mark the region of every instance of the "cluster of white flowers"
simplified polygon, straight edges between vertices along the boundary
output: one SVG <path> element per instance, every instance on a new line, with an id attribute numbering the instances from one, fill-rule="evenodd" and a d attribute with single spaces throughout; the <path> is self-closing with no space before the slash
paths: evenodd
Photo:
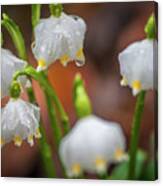
<path id="1" fill-rule="evenodd" d="M 1 118 L 2 118 L 1 123 L 1 144 L 2 146 L 7 143 L 14 141 L 15 145 L 19 146 L 22 144 L 22 140 L 27 139 L 28 142 L 32 147 L 33 143 L 33 139 L 34 135 L 37 138 L 41 137 L 39 130 L 40 109 L 32 104 L 31 104 L 20 99 L 16 99 L 10 98 L 9 102 L 7 104 L 3 109 L 2 107 Z M 2 98 L 10 95 L 10 88 L 12 81 L 13 76 L 16 71 L 19 70 L 23 69 L 27 64 L 27 62 L 20 59 L 13 55 L 9 50 L 5 49 L 1 49 L 1 73 L 2 71 L 1 78 L 2 89 L 1 90 L 2 94 Z M 25 85 L 24 86 L 30 82 L 24 77 L 20 77 L 18 80 L 20 81 L 21 85 Z"/>
<path id="2" fill-rule="evenodd" d="M 122 76 L 121 85 L 125 86 L 129 85 L 132 89 L 133 95 L 137 95 L 141 90 L 148 90 L 153 89 L 154 73 L 154 65 L 156 64 L 157 48 L 157 41 L 155 40 L 143 39 L 145 40 L 135 42 L 131 44 L 123 51 L 119 54 L 120 70 L 120 72 Z"/>
<path id="3" fill-rule="evenodd" d="M 1 130 L 1 144 L 3 145 L 12 141 L 14 141 L 15 146 L 21 146 L 23 140 L 27 139 L 27 141 L 32 147 L 33 145 L 33 137 L 40 138 L 41 136 L 40 132 L 39 131 L 40 109 L 36 106 L 20 99 L 16 99 L 16 100 L 11 98 L 7 104 L 2 110 Z"/>
<path id="4" fill-rule="evenodd" d="M 129 157 L 127 155 L 125 152 L 126 144 L 125 137 L 119 124 L 117 123 L 104 120 L 94 115 L 89 116 L 79 120 L 75 125 L 68 135 L 63 138 L 59 150 L 60 158 L 64 165 L 68 176 L 71 177 L 77 177 L 82 175 L 83 171 L 93 173 L 102 174 L 106 172 L 109 164 L 114 163 L 125 160 Z"/>
<path id="5" fill-rule="evenodd" d="M 27 62 L 18 58 L 11 53 L 11 51 L 2 48 L 1 51 L 1 97 L 9 96 L 9 91 L 12 80 L 12 78 L 14 74 L 17 70 L 20 70 L 24 68 L 27 64 Z M 19 79 L 22 85 L 25 85 L 27 81 L 26 78 L 23 77 L 19 78 Z"/>
<path id="6" fill-rule="evenodd" d="M 35 40 L 32 46 L 32 50 L 34 55 L 38 61 L 38 70 L 42 70 L 47 68 L 50 64 L 58 59 L 64 66 L 69 62 L 74 60 L 78 66 L 84 64 L 85 60 L 83 52 L 83 44 L 86 27 L 84 20 L 76 16 L 69 16 L 64 13 L 62 13 L 60 17 L 56 17 L 52 16 L 46 19 L 41 19 L 34 31 Z M 27 139 L 28 142 L 32 147 L 33 143 L 33 137 L 40 137 L 39 128 L 39 124 L 40 112 L 39 108 L 31 104 L 20 99 L 13 99 L 11 98 L 6 106 L 2 110 L 2 132 L 1 143 L 4 144 L 9 142 L 13 140 L 15 145 L 19 146 L 22 144 L 22 140 Z M 1 77 L 2 87 L 2 98 L 10 95 L 10 88 L 12 81 L 13 76 L 16 71 L 24 68 L 27 64 L 27 62 L 16 57 L 8 50 L 4 49 L 1 49 L 2 73 Z M 22 77 L 18 79 L 21 85 L 27 85 L 28 87 L 29 82 L 26 78 Z"/>
<path id="7" fill-rule="evenodd" d="M 42 70 L 47 68 L 50 64 L 58 59 L 66 67 L 67 63 L 74 60 L 78 66 L 84 64 L 85 58 L 84 59 L 83 49 L 83 45 L 84 37 L 86 29 L 86 25 L 83 19 L 79 17 L 70 15 L 66 15 L 65 13 L 62 13 L 60 17 L 56 17 L 52 16 L 48 18 L 44 19 L 41 19 L 39 23 L 36 26 L 34 30 L 34 34 L 35 40 L 33 44 L 32 45 L 32 50 L 34 55 L 38 62 L 38 70 Z"/>

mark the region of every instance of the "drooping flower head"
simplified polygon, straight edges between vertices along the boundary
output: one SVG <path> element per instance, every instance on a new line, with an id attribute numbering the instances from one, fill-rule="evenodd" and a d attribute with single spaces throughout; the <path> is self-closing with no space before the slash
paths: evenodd
<path id="1" fill-rule="evenodd" d="M 52 16 L 48 18 L 44 19 L 41 19 L 39 23 L 35 26 L 34 32 L 35 40 L 32 46 L 32 50 L 34 55 L 38 62 L 38 70 L 41 70 L 46 68 L 53 62 L 58 59 L 60 60 L 60 61 L 63 65 L 67 65 L 67 63 L 73 60 L 75 60 L 77 65 L 81 65 L 83 64 L 85 60 L 83 52 L 83 44 L 86 27 L 84 20 L 81 18 L 76 16 L 68 15 L 64 13 L 62 13 L 60 17 L 56 17 Z"/>
<path id="2" fill-rule="evenodd" d="M 60 157 L 66 170 L 68 177 L 77 177 L 81 175 L 84 170 L 91 173 L 95 173 L 102 174 L 106 172 L 109 163 L 118 162 L 126 158 L 126 154 L 124 153 L 126 146 L 125 137 L 120 127 L 117 123 L 104 120 L 94 115 L 90 115 L 90 116 L 80 119 L 72 130 L 68 135 L 64 137 L 61 143 L 59 151 Z"/>
<path id="3" fill-rule="evenodd" d="M 154 67 L 156 63 L 157 47 L 157 41 L 155 40 L 143 39 L 145 40 L 135 42 L 131 44 L 123 51 L 118 55 L 120 66 L 120 72 L 122 76 L 121 85 L 125 86 L 129 85 L 132 89 L 133 93 L 133 95 L 137 95 L 141 90 L 146 90 L 153 89 L 154 71 Z"/>
<path id="4" fill-rule="evenodd" d="M 34 105 L 24 101 L 18 98 L 19 99 L 12 99 L 12 97 L 4 108 L 2 108 L 1 118 L 1 141 L 2 145 L 10 142 L 13 141 L 16 146 L 21 146 L 22 142 L 22 141 L 27 139 L 27 142 L 32 146 L 34 142 L 32 137 L 40 138 L 41 136 L 39 130 L 40 110 L 37 106 Z"/>
<path id="5" fill-rule="evenodd" d="M 2 48 L 1 51 L 1 96 L 2 98 L 9 95 L 9 90 L 12 80 L 14 73 L 18 70 L 20 70 L 24 68 L 27 64 L 25 61 L 18 58 L 12 54 L 9 50 L 5 49 Z M 18 79 L 22 82 L 20 83 L 25 85 L 26 81 L 26 78 L 22 77 Z"/>

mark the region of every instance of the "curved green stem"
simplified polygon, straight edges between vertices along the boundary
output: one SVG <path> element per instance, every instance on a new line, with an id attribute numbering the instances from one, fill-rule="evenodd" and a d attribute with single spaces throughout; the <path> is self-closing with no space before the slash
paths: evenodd
<path id="1" fill-rule="evenodd" d="M 17 71 L 19 72 L 15 73 L 13 80 L 15 80 L 21 75 L 26 75 L 31 77 L 38 81 L 44 91 L 48 92 L 47 93 L 51 98 L 54 102 L 60 114 L 62 125 L 63 125 L 64 133 L 65 134 L 69 131 L 70 127 L 69 119 L 66 112 L 65 111 L 57 95 L 54 90 L 51 86 L 48 80 L 43 77 L 41 73 L 43 72 L 37 72 L 33 67 L 29 66 L 27 67 L 23 70 L 21 71 Z"/>
<path id="2" fill-rule="evenodd" d="M 43 163 L 45 172 L 47 177 L 51 178 L 55 178 L 56 176 L 56 172 L 54 166 L 55 168 L 53 160 L 52 155 L 51 149 L 48 143 L 46 138 L 45 129 L 43 127 L 42 121 L 40 122 L 40 126 L 41 138 L 39 140 L 39 148 L 40 150 Z M 33 89 L 32 87 L 28 87 L 27 90 L 29 101 L 34 104 L 36 103 L 35 95 L 34 94 Z"/>
<path id="3" fill-rule="evenodd" d="M 43 162 L 45 172 L 46 172 L 47 177 L 56 177 L 56 172 L 54 166 L 53 158 L 52 157 L 52 153 L 49 145 L 46 138 L 45 130 L 44 130 L 42 122 L 40 122 L 40 128 L 41 136 L 42 136 L 39 141 L 39 146 Z M 30 88 L 27 88 L 28 98 L 29 96 L 29 101 L 34 104 L 36 103 L 36 101 L 34 93 L 32 87 L 28 87 Z M 20 71 L 16 72 L 14 77 L 12 81 L 17 80 L 18 76 L 25 75 L 29 76 L 28 74 L 23 71 Z"/>
<path id="4" fill-rule="evenodd" d="M 24 60 L 27 60 L 27 55 L 25 45 L 24 39 L 19 27 L 18 26 L 7 14 L 3 14 L 3 17 L 2 26 L 4 26 L 9 33 L 17 50 L 19 57 Z"/>
<path id="5" fill-rule="evenodd" d="M 70 128 L 69 119 L 66 112 L 65 111 L 57 95 L 54 90 L 49 83 L 49 81 L 47 79 L 43 78 L 42 77 L 41 72 L 38 72 L 38 79 L 35 77 L 43 88 L 45 92 L 46 90 L 47 94 L 47 95 L 51 97 L 51 98 L 54 102 L 60 114 L 61 120 L 63 126 L 64 132 L 64 134 L 67 134 Z"/>
<path id="6" fill-rule="evenodd" d="M 143 112 L 144 107 L 145 93 L 146 93 L 145 91 L 141 91 L 138 96 L 137 99 L 135 111 L 133 121 L 131 135 L 131 139 L 129 153 L 129 158 L 130 156 L 129 162 L 128 179 L 135 179 L 135 174 L 136 160 L 136 156 L 138 147 L 138 143 L 140 130 L 141 120 Z"/>
<path id="7" fill-rule="evenodd" d="M 41 137 L 39 141 L 39 147 L 41 154 L 44 167 L 45 172 L 47 177 L 51 178 L 55 178 L 56 176 L 56 172 L 54 166 L 55 168 L 52 156 L 52 152 L 50 147 L 48 143 L 46 138 L 45 129 L 43 127 L 42 120 L 40 123 L 40 127 Z M 30 102 L 34 104 L 36 103 L 35 95 L 34 94 L 33 89 L 32 87 L 28 87 L 27 90 L 28 95 L 29 99 Z"/>
<path id="8" fill-rule="evenodd" d="M 46 176 L 52 178 L 52 177 L 56 177 L 56 172 L 54 166 L 53 158 L 52 157 L 52 153 L 49 145 L 46 138 L 45 130 L 44 130 L 42 122 L 40 122 L 40 128 L 41 136 L 42 136 L 39 141 L 39 148 L 40 150 L 43 163 L 45 172 L 46 172 Z M 36 103 L 36 101 L 34 93 L 32 87 L 28 87 L 27 90 L 28 95 L 29 99 L 30 102 L 34 104 Z M 22 72 L 18 73 L 15 74 L 20 74 L 17 77 L 20 75 L 27 75 L 26 73 Z M 16 80 L 17 80 L 17 78 L 13 78 Z"/>
<path id="9" fill-rule="evenodd" d="M 27 60 L 27 56 L 24 39 L 22 34 L 18 26 L 8 15 L 4 14 L 3 15 L 2 27 L 3 25 L 9 33 L 13 41 L 18 53 L 18 55 L 21 59 L 26 60 Z M 46 173 L 48 177 L 54 177 L 56 176 L 54 168 L 53 161 L 52 157 L 51 150 L 47 142 L 44 129 L 43 129 L 42 125 L 40 125 L 42 137 L 40 141 L 40 149 L 42 156 Z M 28 95 L 30 103 L 35 103 L 35 96 L 32 87 L 28 87 L 27 90 Z"/>

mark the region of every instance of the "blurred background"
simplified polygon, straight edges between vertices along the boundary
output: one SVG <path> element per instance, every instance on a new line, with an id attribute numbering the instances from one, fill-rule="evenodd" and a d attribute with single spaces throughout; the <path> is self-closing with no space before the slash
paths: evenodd
<path id="1" fill-rule="evenodd" d="M 87 27 L 84 50 L 86 58 L 86 64 L 82 67 L 76 67 L 74 63 L 69 63 L 65 69 L 60 63 L 56 63 L 50 66 L 49 71 L 49 78 L 64 106 L 70 118 L 71 124 L 73 126 L 77 120 L 72 100 L 72 94 L 73 80 L 76 72 L 81 72 L 85 82 L 88 93 L 92 102 L 93 112 L 99 116 L 108 120 L 112 120 L 120 123 L 123 129 L 127 139 L 127 143 L 129 143 L 132 119 L 134 111 L 135 103 L 136 99 L 133 97 L 129 88 L 124 88 L 120 86 L 120 79 L 121 79 L 117 57 L 119 52 L 123 50 L 126 46 L 135 41 L 145 38 L 144 27 L 148 18 L 155 9 L 155 2 L 150 2 L 102 3 L 88 3 L 64 4 L 64 10 L 66 13 L 73 14 L 80 16 L 86 21 Z M 31 148 L 25 141 L 20 149 L 11 144 L 7 144 L 2 149 L 1 164 L 2 168 L 2 176 L 35 177 L 43 177 L 44 175 L 42 168 L 38 145 L 35 145 Z M 151 140 L 157 130 L 157 99 L 155 91 L 148 91 L 145 102 L 145 107 L 142 121 L 139 146 L 147 151 L 152 156 L 153 149 L 156 148 L 155 143 L 151 147 Z M 7 13 L 20 27 L 24 35 L 30 63 L 36 67 L 36 62 L 31 52 L 31 44 L 33 40 L 31 22 L 31 9 L 30 5 L 16 5 L 8 6 L 3 5 L 1 8 L 2 12 Z M 54 158 L 57 164 L 57 159 L 51 131 L 44 97 L 37 83 L 33 81 L 38 102 L 41 108 L 43 118 L 48 135 L 48 141 L 53 147 Z M 16 55 L 16 51 L 8 34 L 5 30 L 2 29 L 4 37 L 4 48 L 10 48 Z M 49 12 L 48 5 L 43 5 L 42 10 L 42 17 L 49 17 Z M 60 173 L 59 166 L 57 172 Z"/>

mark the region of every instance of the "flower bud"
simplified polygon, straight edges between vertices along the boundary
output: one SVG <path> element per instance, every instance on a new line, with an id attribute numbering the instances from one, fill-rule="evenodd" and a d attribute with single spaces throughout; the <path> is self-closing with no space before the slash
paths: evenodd
<path id="1" fill-rule="evenodd" d="M 75 108 L 76 112 L 78 117 L 81 118 L 91 114 L 92 113 L 92 109 L 90 100 L 84 86 L 84 83 L 82 79 L 80 74 L 77 74 L 75 77 L 74 81 L 73 96 Z"/>
<path id="2" fill-rule="evenodd" d="M 156 37 L 156 24 L 154 14 L 152 14 L 149 18 L 146 25 L 144 30 L 148 39 L 155 39 Z"/>

